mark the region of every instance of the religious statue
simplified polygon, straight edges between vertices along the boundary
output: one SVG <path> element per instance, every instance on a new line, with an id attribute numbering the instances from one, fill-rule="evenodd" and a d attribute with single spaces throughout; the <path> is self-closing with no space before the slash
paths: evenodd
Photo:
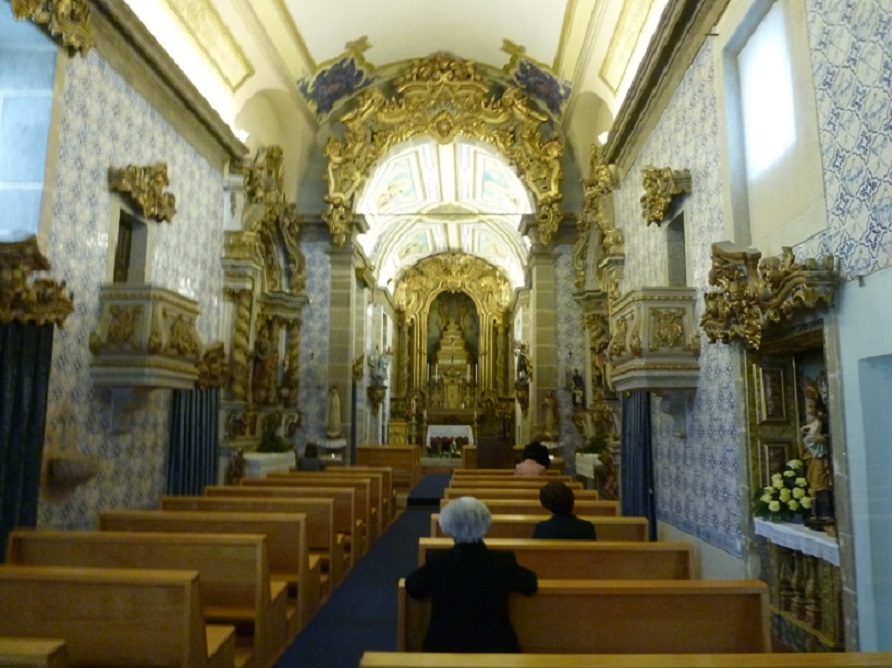
<path id="1" fill-rule="evenodd" d="M 583 377 L 580 373 L 578 369 L 574 369 L 571 388 L 574 408 L 583 408 L 585 403 L 585 382 Z"/>
<path id="2" fill-rule="evenodd" d="M 813 499 L 812 518 L 813 529 L 833 522 L 832 479 L 830 465 L 829 435 L 826 420 L 826 409 L 822 398 L 815 388 L 808 388 L 806 402 L 806 423 L 800 430 L 802 445 L 802 457 L 806 466 L 806 477 Z"/>
<path id="3" fill-rule="evenodd" d="M 387 378 L 387 371 L 393 356 L 392 350 L 389 348 L 382 354 L 376 345 L 375 352 L 369 355 L 368 365 L 369 365 L 372 384 L 374 386 L 385 385 Z"/>
<path id="4" fill-rule="evenodd" d="M 331 386 L 328 393 L 327 415 L 326 424 L 326 435 L 331 439 L 336 439 L 341 436 L 341 414 L 339 393 L 337 387 Z"/>
<path id="5" fill-rule="evenodd" d="M 529 382 L 529 364 L 528 359 L 524 353 L 520 352 L 518 355 L 516 375 L 516 381 L 524 383 Z"/>
<path id="6" fill-rule="evenodd" d="M 260 404 L 273 404 L 276 400 L 275 391 L 277 356 L 267 333 L 264 328 L 258 335 L 254 351 L 252 382 L 252 396 L 255 403 Z"/>
<path id="7" fill-rule="evenodd" d="M 543 400 L 544 412 L 544 433 L 546 437 L 555 438 L 558 436 L 557 425 L 558 416 L 557 407 L 557 402 L 551 390 L 547 391 Z"/>

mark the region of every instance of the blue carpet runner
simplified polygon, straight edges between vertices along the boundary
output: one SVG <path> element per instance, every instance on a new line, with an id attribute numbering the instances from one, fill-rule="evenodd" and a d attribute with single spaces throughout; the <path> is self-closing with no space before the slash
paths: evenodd
<path id="1" fill-rule="evenodd" d="M 449 480 L 449 474 L 431 474 L 423 478 L 409 494 L 406 508 L 369 550 L 301 632 L 276 664 L 277 668 L 357 668 L 363 651 L 396 651 L 397 600 L 396 587 L 398 579 L 405 576 L 417 567 L 417 538 L 430 535 L 430 515 L 439 510 L 439 501 Z"/>

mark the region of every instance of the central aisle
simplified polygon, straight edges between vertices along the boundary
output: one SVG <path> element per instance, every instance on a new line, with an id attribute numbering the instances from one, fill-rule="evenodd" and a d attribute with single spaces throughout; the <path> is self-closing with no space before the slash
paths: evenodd
<path id="1" fill-rule="evenodd" d="M 417 566 L 419 537 L 430 535 L 430 516 L 439 509 L 439 501 L 449 480 L 449 474 L 432 474 L 422 479 L 409 495 L 407 507 L 371 548 L 302 631 L 276 664 L 277 668 L 356 668 L 364 650 L 396 651 L 397 600 L 396 589 L 398 579 L 407 575 Z"/>

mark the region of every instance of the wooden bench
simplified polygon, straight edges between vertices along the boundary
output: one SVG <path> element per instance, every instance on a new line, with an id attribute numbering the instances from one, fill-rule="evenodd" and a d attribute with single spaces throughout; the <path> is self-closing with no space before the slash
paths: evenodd
<path id="1" fill-rule="evenodd" d="M 624 517 L 578 516 L 593 523 L 599 541 L 622 541 L 645 542 L 649 541 L 647 517 Z M 486 540 L 493 538 L 531 538 L 536 524 L 549 518 L 549 514 L 531 515 L 505 515 L 493 514 L 491 523 L 486 535 Z M 445 537 L 439 525 L 439 513 L 433 513 L 430 520 L 431 537 Z"/>
<path id="2" fill-rule="evenodd" d="M 345 572 L 345 559 L 343 539 L 334 530 L 334 503 L 333 499 L 313 498 L 312 499 L 261 497 L 162 496 L 160 505 L 162 510 L 179 511 L 196 511 L 302 513 L 306 515 L 307 525 L 307 538 L 310 557 L 316 556 L 321 560 L 322 578 L 322 596 L 327 596 L 343 579 Z"/>
<path id="3" fill-rule="evenodd" d="M 356 472 L 344 473 L 340 467 L 336 471 L 310 472 L 286 471 L 272 472 L 266 477 L 277 480 L 281 478 L 300 481 L 309 480 L 315 484 L 320 480 L 329 481 L 333 487 L 356 481 L 368 483 L 368 548 L 375 542 L 383 530 L 383 482 L 381 474 L 369 472 Z M 359 487 L 356 493 L 361 496 L 364 492 L 363 488 Z"/>
<path id="4" fill-rule="evenodd" d="M 319 479 L 298 480 L 282 476 L 274 478 L 242 479 L 241 486 L 254 488 L 261 487 L 286 487 L 301 488 L 309 490 L 332 489 L 348 489 L 353 491 L 354 505 L 354 525 L 349 535 L 347 547 L 352 553 L 352 559 L 354 564 L 367 552 L 369 545 L 369 512 L 370 508 L 369 491 L 369 482 L 361 480 L 347 480 L 343 482 L 338 482 L 332 479 Z"/>
<path id="5" fill-rule="evenodd" d="M 0 635 L 39 637 L 64 640 L 71 664 L 94 666 L 156 666 L 190 668 L 234 668 L 235 629 L 231 626 L 206 624 L 202 613 L 198 572 L 191 570 L 106 569 L 7 565 L 0 567 L 0 599 L 2 606 L 0 617 Z"/>
<path id="6" fill-rule="evenodd" d="M 496 476 L 515 477 L 515 473 L 514 468 L 455 468 L 452 472 L 453 479 L 457 477 L 472 477 L 476 476 L 489 477 Z M 564 476 L 560 470 L 550 467 L 546 470 L 544 475 L 559 478 L 572 479 L 572 476 Z"/>
<path id="7" fill-rule="evenodd" d="M 15 529 L 9 534 L 7 546 L 7 563 L 16 565 L 109 568 L 192 570 L 199 572 L 202 607 L 206 621 L 232 625 L 241 630 L 236 636 L 235 666 L 270 666 L 285 648 L 288 638 L 286 611 L 286 583 L 270 581 L 264 535 L 197 534 L 93 531 Z"/>
<path id="8" fill-rule="evenodd" d="M 482 478 L 465 477 L 451 480 L 448 487 L 452 489 L 471 488 L 524 489 L 534 488 L 538 491 L 543 486 L 555 478 L 543 476 L 517 476 L 500 478 L 496 477 L 490 478 L 480 477 Z M 578 481 L 563 481 L 573 490 L 583 490 L 583 483 Z"/>
<path id="9" fill-rule="evenodd" d="M 288 618 L 290 635 L 296 634 L 320 606 L 321 566 L 318 559 L 311 562 L 309 558 L 305 515 L 296 513 L 257 513 L 178 511 L 148 511 L 124 510 L 120 511 L 99 511 L 99 529 L 103 531 L 197 533 L 262 534 L 266 536 L 267 553 L 271 580 L 288 582 L 289 588 Z"/>
<path id="10" fill-rule="evenodd" d="M 523 651 L 527 653 L 638 653 L 655 654 L 678 653 L 741 653 L 770 651 L 768 588 L 764 582 L 753 580 L 722 581 L 710 580 L 675 581 L 671 580 L 546 580 L 539 580 L 539 591 L 530 597 L 514 594 L 509 597 L 509 614 Z M 398 622 L 397 649 L 403 651 L 421 651 L 430 615 L 430 600 L 408 598 L 402 578 L 398 586 Z"/>
<path id="11" fill-rule="evenodd" d="M 359 557 L 354 553 L 363 547 L 364 534 L 357 531 L 355 491 L 351 488 L 338 488 L 286 486 L 265 485 L 238 485 L 206 486 L 205 496 L 216 497 L 221 496 L 243 498 L 278 498 L 331 499 L 334 504 L 334 528 L 345 553 L 345 575 Z M 354 544 L 358 546 L 357 550 L 352 549 Z"/>
<path id="12" fill-rule="evenodd" d="M 15 668 L 68 668 L 69 664 L 67 647 L 64 640 L 57 639 L 6 637 L 0 637 L 0 666 L 11 666 Z"/>
<path id="13" fill-rule="evenodd" d="M 471 496 L 486 501 L 486 499 L 539 499 L 539 488 L 512 488 L 484 487 L 466 488 L 462 487 L 454 488 L 447 487 L 444 491 L 444 498 L 453 499 L 462 496 Z M 583 499 L 599 500 L 598 490 L 574 489 L 574 496 L 577 502 Z"/>
<path id="14" fill-rule="evenodd" d="M 353 471 L 369 471 L 381 473 L 383 481 L 383 497 L 387 507 L 387 516 L 385 525 L 387 525 L 395 519 L 396 504 L 396 500 L 394 484 L 394 472 L 392 467 L 386 466 L 378 466 L 353 464 L 344 466 L 340 469 L 346 472 Z"/>
<path id="15" fill-rule="evenodd" d="M 677 579 L 682 580 L 695 579 L 694 548 L 691 544 L 680 542 L 609 542 L 574 540 L 552 540 L 497 538 L 486 537 L 485 544 L 492 550 L 513 550 L 520 564 L 535 571 L 540 579 L 584 579 L 588 580 L 619 579 L 627 580 L 638 579 Z M 450 549 L 454 544 L 451 538 L 439 538 L 421 537 L 419 541 L 419 565 L 423 564 L 427 553 L 432 550 Z"/>
<path id="16" fill-rule="evenodd" d="M 541 514 L 545 511 L 539 500 L 532 499 L 482 499 L 483 502 L 493 514 Z M 619 502 L 584 499 L 575 501 L 573 510 L 575 514 L 591 516 L 619 516 Z M 450 503 L 452 499 L 441 499 L 440 507 L 441 509 Z"/>
<path id="17" fill-rule="evenodd" d="M 396 492 L 407 493 L 417 484 L 421 477 L 421 447 L 413 445 L 405 446 L 376 445 L 372 446 L 360 446 L 356 447 L 355 461 L 356 465 L 371 466 L 385 466 L 393 469 L 393 484 Z"/>
<path id="18" fill-rule="evenodd" d="M 411 652 L 364 652 L 359 664 L 360 668 L 836 668 L 841 667 L 892 668 L 892 653 L 760 653 L 738 654 L 562 654 L 450 654 Z"/>

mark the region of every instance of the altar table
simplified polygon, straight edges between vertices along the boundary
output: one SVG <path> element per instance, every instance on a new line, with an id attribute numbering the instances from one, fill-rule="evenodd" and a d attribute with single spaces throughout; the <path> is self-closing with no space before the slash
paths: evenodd
<path id="1" fill-rule="evenodd" d="M 426 439 L 426 447 L 430 450 L 431 439 L 444 437 L 451 438 L 457 438 L 462 437 L 467 439 L 467 444 L 475 444 L 473 430 L 470 425 L 429 425 L 427 430 Z"/>

